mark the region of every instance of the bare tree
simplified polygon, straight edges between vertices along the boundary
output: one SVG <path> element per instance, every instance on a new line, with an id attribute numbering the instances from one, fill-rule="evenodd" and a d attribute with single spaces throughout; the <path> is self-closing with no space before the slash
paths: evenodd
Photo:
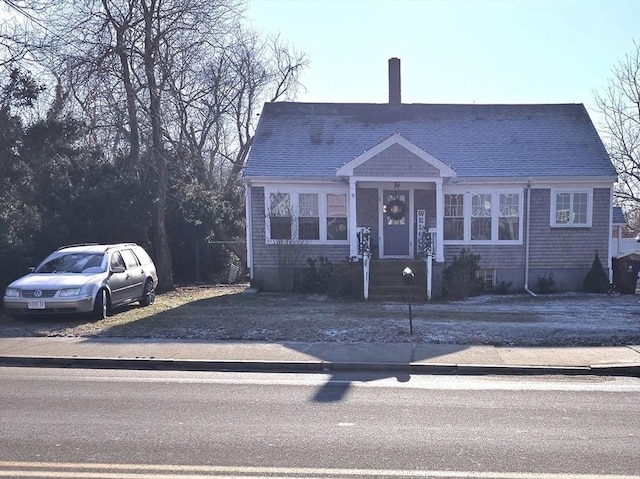
<path id="1" fill-rule="evenodd" d="M 616 65 L 613 70 L 613 76 L 609 81 L 608 87 L 600 94 L 596 94 L 596 102 L 604 118 L 604 139 L 609 154 L 618 173 L 618 181 L 614 195 L 618 203 L 629 212 L 640 210 L 640 44 L 634 43 L 635 50 Z"/>
<path id="2" fill-rule="evenodd" d="M 71 99 L 66 105 L 87 122 L 93 133 L 93 138 L 126 168 L 154 185 L 153 229 L 152 242 L 161 280 L 160 289 L 173 289 L 172 264 L 165 222 L 169 177 L 177 171 L 183 177 L 199 183 L 223 198 L 227 192 L 240 190 L 240 176 L 252 141 L 258 112 L 264 102 L 295 98 L 300 71 L 308 64 L 304 55 L 295 53 L 277 37 L 266 38 L 242 27 L 244 0 L 38 0 L 33 14 L 41 27 L 26 31 L 24 37 L 30 39 L 30 54 L 54 76 L 61 96 Z M 233 241 L 233 235 L 223 222 L 215 222 L 215 234 L 220 241 Z M 230 246 L 238 257 L 245 258 L 244 246 Z M 24 0 L 25 9 L 31 0 Z M 241 202 L 235 206 L 241 211 Z"/>
<path id="3" fill-rule="evenodd" d="M 155 197 L 152 215 L 154 252 L 160 279 L 159 289 L 173 289 L 172 261 L 167 238 L 165 218 L 169 172 L 166 135 L 171 123 L 166 102 L 168 62 L 196 45 L 211 43 L 212 35 L 230 27 L 225 22 L 234 23 L 240 3 L 235 0 L 125 0 L 86 0 L 82 1 L 50 0 L 41 2 L 47 7 L 41 17 L 48 28 L 39 31 L 42 37 L 33 36 L 33 54 L 53 72 L 67 80 L 67 84 L 91 125 L 105 132 L 97 141 L 112 138 L 114 155 L 121 151 L 128 153 L 128 167 L 140 174 L 153 176 Z M 144 150 L 145 161 L 140 159 Z"/>
<path id="4" fill-rule="evenodd" d="M 29 54 L 29 45 L 28 40 L 23 31 L 18 25 L 18 19 L 29 22 L 31 18 L 27 11 L 22 8 L 22 2 L 15 0 L 0 0 L 0 12 L 8 14 L 0 16 L 0 68 L 12 67 L 16 63 L 24 59 Z"/>
<path id="5" fill-rule="evenodd" d="M 101 0 L 105 13 L 105 19 L 110 25 L 115 34 L 115 41 L 114 52 L 117 56 L 119 62 L 122 87 L 126 93 L 127 116 L 128 120 L 129 162 L 130 167 L 134 168 L 140 163 L 140 139 L 136 103 L 136 90 L 133 82 L 131 70 L 130 44 L 127 40 L 139 21 L 136 17 L 135 7 L 136 2 L 130 0 L 121 8 L 117 8 L 117 13 L 113 11 L 115 6 L 107 0 Z"/>
<path id="6" fill-rule="evenodd" d="M 235 189 L 241 188 L 240 177 L 253 139 L 258 114 L 264 102 L 295 98 L 300 73 L 308 64 L 305 55 L 297 53 L 277 36 L 264 38 L 253 31 L 238 28 L 229 33 L 224 44 L 211 46 L 208 60 L 197 73 L 183 66 L 171 69 L 170 78 L 173 101 L 179 134 L 169 135 L 175 143 L 175 151 L 186 151 L 190 157 L 186 163 L 186 168 L 190 169 L 195 178 L 209 189 L 218 191 L 221 197 L 232 197 Z M 235 255 L 245 264 L 246 254 L 243 244 L 233 242 L 234 238 L 228 224 L 217 221 L 214 225 L 215 235 L 219 240 L 226 242 Z M 184 75 L 188 72 L 190 78 L 202 78 L 202 83 L 188 82 Z"/>

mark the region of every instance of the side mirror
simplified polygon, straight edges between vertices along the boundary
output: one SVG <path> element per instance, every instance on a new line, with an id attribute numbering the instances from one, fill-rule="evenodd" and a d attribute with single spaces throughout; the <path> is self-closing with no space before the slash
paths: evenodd
<path id="1" fill-rule="evenodd" d="M 113 273 L 121 273 L 125 272 L 125 267 L 121 266 L 114 266 L 116 267 L 111 267 L 110 270 Z"/>

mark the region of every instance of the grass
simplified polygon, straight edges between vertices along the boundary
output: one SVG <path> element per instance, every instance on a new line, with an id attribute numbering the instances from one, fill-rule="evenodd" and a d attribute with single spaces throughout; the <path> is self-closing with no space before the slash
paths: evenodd
<path id="1" fill-rule="evenodd" d="M 304 295 L 269 293 L 244 294 L 247 285 L 186 286 L 158 296 L 154 304 L 144 308 L 136 304 L 116 311 L 104 320 L 94 321 L 81 317 L 54 317 L 16 320 L 0 315 L 0 337 L 53 336 L 164 339 L 255 341 L 296 341 L 305 342 L 324 341 L 347 342 L 440 342 L 464 344 L 508 344 L 541 345 L 562 340 L 568 344 L 614 344 L 640 341 L 640 328 L 635 314 L 637 301 L 633 298 L 592 295 L 571 297 L 556 295 L 534 298 L 525 295 L 481 296 L 462 301 L 413 304 L 413 334 L 409 334 L 408 305 L 402 302 L 391 303 L 333 298 L 321 295 Z"/>

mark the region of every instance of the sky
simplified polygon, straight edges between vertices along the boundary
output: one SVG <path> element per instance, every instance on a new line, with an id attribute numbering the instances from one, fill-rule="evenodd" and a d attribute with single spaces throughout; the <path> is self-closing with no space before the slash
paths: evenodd
<path id="1" fill-rule="evenodd" d="M 266 33 L 277 33 L 298 51 L 306 53 L 310 63 L 301 78 L 304 87 L 295 100 L 306 102 L 351 102 L 384 103 L 388 101 L 388 59 L 394 56 L 401 59 L 402 103 L 583 103 L 596 122 L 595 92 L 602 92 L 613 76 L 612 68 L 635 49 L 634 42 L 640 43 L 640 0 L 560 0 L 514 1 L 366 0 L 249 0 L 248 18 L 254 27 Z"/>

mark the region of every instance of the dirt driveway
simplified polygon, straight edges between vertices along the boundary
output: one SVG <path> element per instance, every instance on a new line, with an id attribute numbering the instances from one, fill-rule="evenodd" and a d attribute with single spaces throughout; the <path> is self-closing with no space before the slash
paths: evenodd
<path id="1" fill-rule="evenodd" d="M 559 294 L 534 297 L 527 295 L 488 295 L 455 302 L 412 305 L 413 334 L 410 334 L 409 308 L 406 303 L 371 302 L 337 299 L 316 295 L 291 295 L 267 293 L 245 293 L 246 285 L 183 287 L 158 297 L 154 305 L 144 308 L 135 305 L 120 311 L 103 321 L 92 321 L 80 318 L 47 318 L 14 320 L 0 315 L 0 337 L 51 336 L 150 338 L 176 338 L 202 340 L 264 341 L 401 342 L 493 345 L 569 346 L 640 345 L 640 296 L 626 295 Z"/>

